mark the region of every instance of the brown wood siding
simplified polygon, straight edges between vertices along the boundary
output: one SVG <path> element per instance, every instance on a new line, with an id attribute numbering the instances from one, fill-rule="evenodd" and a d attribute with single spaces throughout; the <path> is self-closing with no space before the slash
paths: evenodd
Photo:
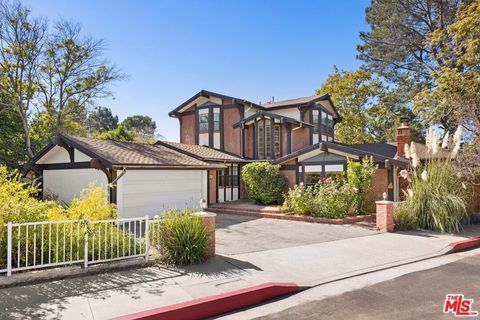
<path id="1" fill-rule="evenodd" d="M 294 130 L 292 128 L 292 152 L 294 152 L 310 145 L 310 128 L 301 128 Z M 303 121 L 309 123 L 310 123 L 310 112 L 305 112 Z"/>

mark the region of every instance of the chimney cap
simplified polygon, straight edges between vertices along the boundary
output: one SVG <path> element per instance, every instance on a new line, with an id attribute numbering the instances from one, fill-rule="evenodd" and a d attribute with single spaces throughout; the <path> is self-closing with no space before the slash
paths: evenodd
<path id="1" fill-rule="evenodd" d="M 410 118 L 408 117 L 400 117 L 401 124 L 402 123 L 407 123 L 407 125 L 410 121 Z"/>

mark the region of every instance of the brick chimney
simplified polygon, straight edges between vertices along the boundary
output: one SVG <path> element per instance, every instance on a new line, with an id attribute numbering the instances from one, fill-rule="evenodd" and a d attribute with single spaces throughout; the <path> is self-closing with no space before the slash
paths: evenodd
<path id="1" fill-rule="evenodd" d="M 409 119 L 405 117 L 401 117 L 403 118 L 400 118 L 401 124 L 397 129 L 397 152 L 398 156 L 403 157 L 404 157 L 404 148 L 405 144 L 409 144 L 412 142 L 413 138 L 412 130 L 409 125 Z"/>

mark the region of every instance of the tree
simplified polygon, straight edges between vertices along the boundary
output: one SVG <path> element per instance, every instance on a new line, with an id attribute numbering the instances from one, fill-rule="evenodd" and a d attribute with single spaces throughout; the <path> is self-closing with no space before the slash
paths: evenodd
<path id="1" fill-rule="evenodd" d="M 407 115 L 408 108 L 404 107 L 395 92 L 390 92 L 379 78 L 374 76 L 368 71 L 361 69 L 353 71 L 344 71 L 334 67 L 333 71 L 328 77 L 325 83 L 317 90 L 317 94 L 324 94 L 329 93 L 343 119 L 336 127 L 335 138 L 339 141 L 346 144 L 367 143 L 386 141 L 395 139 L 395 130 L 397 126 L 400 115 Z"/>
<path id="2" fill-rule="evenodd" d="M 114 129 L 110 131 L 98 134 L 95 136 L 99 139 L 111 140 L 127 142 L 136 140 L 137 135 L 136 133 L 128 130 L 126 128 L 124 125 L 120 125 Z"/>
<path id="3" fill-rule="evenodd" d="M 416 97 L 415 102 L 416 107 L 432 119 L 445 117 L 449 117 L 455 122 L 461 124 L 466 131 L 465 140 L 468 144 L 462 150 L 460 162 L 468 175 L 475 178 L 480 172 L 480 167 L 478 160 L 480 153 L 480 1 L 476 1 L 468 5 L 463 5 L 457 13 L 455 21 L 444 29 L 438 29 L 431 33 L 431 46 L 440 49 L 435 53 L 436 58 L 445 61 L 444 66 L 431 74 L 434 81 L 432 88 L 426 88 Z"/>
<path id="4" fill-rule="evenodd" d="M 134 115 L 126 118 L 121 124 L 128 130 L 135 132 L 140 140 L 146 142 L 154 140 L 156 137 L 156 124 L 151 117 L 147 116 L 139 115 Z"/>
<path id="5" fill-rule="evenodd" d="M 455 15 L 461 3 L 471 1 L 449 0 L 373 0 L 371 4 L 366 11 L 366 19 L 371 28 L 369 32 L 362 32 L 360 36 L 363 43 L 358 46 L 359 58 L 364 61 L 366 69 L 378 74 L 397 86 L 405 86 L 409 89 L 404 91 L 411 99 L 423 88 L 430 88 L 433 84 L 432 72 L 440 70 L 447 62 L 437 53 L 443 50 L 443 44 L 433 45 L 430 40 L 432 32 L 436 30 L 444 30 L 455 21 Z M 437 114 L 435 121 L 440 122 L 445 129 L 451 131 L 455 130 L 457 124 L 448 116 L 450 111 L 446 110 Z M 426 122 L 430 121 L 427 116 Z"/>
<path id="6" fill-rule="evenodd" d="M 89 133 L 101 133 L 109 131 L 115 129 L 118 125 L 119 120 L 117 115 L 113 115 L 111 109 L 106 107 L 97 107 L 88 115 L 87 126 Z"/>
<path id="7" fill-rule="evenodd" d="M 18 2 L 9 3 L 9 2 L 0 1 L 0 72 L 3 76 L 0 82 L 0 90 L 11 94 L 12 99 L 8 107 L 12 108 L 18 114 L 24 135 L 26 151 L 30 159 L 34 155 L 31 146 L 29 118 L 31 113 L 33 99 L 38 90 L 38 84 L 36 80 L 36 76 L 44 44 L 46 29 L 46 24 L 43 20 L 32 18 L 28 9 Z"/>
<path id="8" fill-rule="evenodd" d="M 55 127 L 57 132 L 65 132 L 65 119 L 68 115 L 77 113 L 74 108 L 84 108 L 92 104 L 96 99 L 110 96 L 109 85 L 123 77 L 119 70 L 102 59 L 104 48 L 104 41 L 82 36 L 79 24 L 63 21 L 56 24 L 54 34 L 49 37 L 44 55 L 44 60 L 41 66 L 39 74 L 40 89 L 43 98 L 42 102 L 47 111 L 56 115 Z"/>

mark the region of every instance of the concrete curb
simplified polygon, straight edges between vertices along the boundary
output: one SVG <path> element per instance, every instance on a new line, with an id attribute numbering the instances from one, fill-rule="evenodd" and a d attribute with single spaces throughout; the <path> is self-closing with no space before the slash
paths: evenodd
<path id="1" fill-rule="evenodd" d="M 275 298 L 299 292 L 302 288 L 294 283 L 266 283 L 259 285 L 226 293 L 163 307 L 114 318 L 114 320 L 154 320 L 158 319 L 181 320 L 189 320 L 202 319 L 215 316 L 257 304 Z"/>
<path id="2" fill-rule="evenodd" d="M 465 250 L 472 249 L 478 247 L 480 247 L 480 237 L 475 237 L 477 238 L 472 238 L 460 241 L 454 242 L 449 244 L 449 248 L 448 253 L 452 253 Z"/>

